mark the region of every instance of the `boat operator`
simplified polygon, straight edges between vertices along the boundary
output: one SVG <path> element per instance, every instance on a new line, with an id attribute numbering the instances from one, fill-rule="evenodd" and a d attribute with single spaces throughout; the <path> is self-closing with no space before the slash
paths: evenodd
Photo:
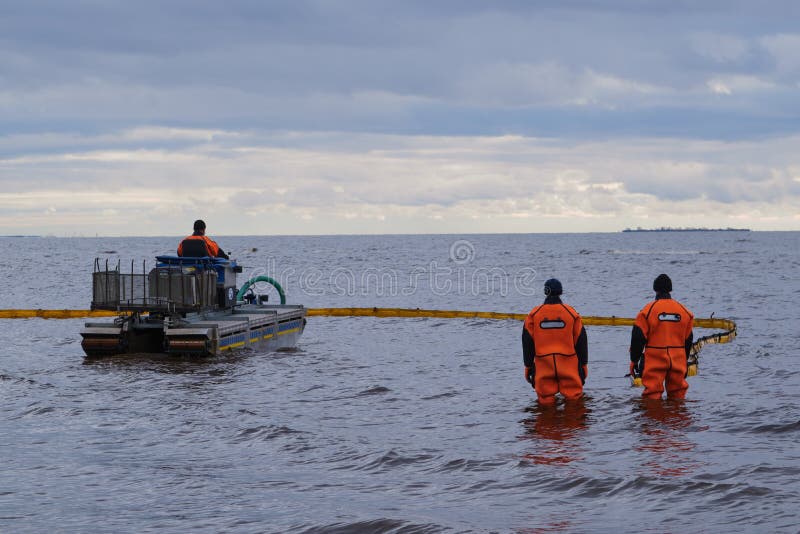
<path id="1" fill-rule="evenodd" d="M 584 383 L 588 374 L 588 345 L 586 332 L 579 314 L 570 306 L 561 302 L 562 285 L 558 279 L 550 279 L 545 282 L 544 291 L 546 298 L 543 304 L 534 308 L 525 319 L 522 335 L 522 342 L 525 380 L 529 382 L 535 390 L 540 404 L 553 404 L 556 393 L 561 393 L 567 400 L 575 400 L 582 396 Z"/>
<path id="2" fill-rule="evenodd" d="M 213 257 L 229 259 L 229 257 L 216 242 L 205 235 L 206 223 L 202 220 L 196 220 L 193 225 L 194 230 L 193 234 L 182 240 L 177 249 L 177 255 L 184 257 Z"/>
<path id="3" fill-rule="evenodd" d="M 632 330 L 630 350 L 630 372 L 633 377 L 641 377 L 644 388 L 643 397 L 659 399 L 666 388 L 667 397 L 684 398 L 688 387 L 687 381 L 688 361 L 693 340 L 693 314 L 679 302 L 671 298 L 672 280 L 665 274 L 661 274 L 653 281 L 653 289 L 656 294 L 654 300 L 644 306 L 637 316 Z"/>

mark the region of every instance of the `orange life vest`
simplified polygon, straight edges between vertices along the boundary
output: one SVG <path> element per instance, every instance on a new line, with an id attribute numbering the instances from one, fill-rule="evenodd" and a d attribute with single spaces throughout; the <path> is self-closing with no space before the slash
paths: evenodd
<path id="1" fill-rule="evenodd" d="M 183 256 L 183 244 L 188 240 L 200 240 L 205 242 L 207 252 L 207 256 L 212 257 L 217 257 L 219 252 L 219 248 L 217 244 L 207 236 L 196 235 L 192 235 L 185 238 L 179 245 L 177 250 L 178 256 Z"/>
<path id="2" fill-rule="evenodd" d="M 647 341 L 646 348 L 684 348 L 686 340 L 692 331 L 693 319 L 693 314 L 677 301 L 669 298 L 654 300 L 644 307 L 637 316 L 635 325 L 639 327 Z"/>
<path id="3" fill-rule="evenodd" d="M 525 321 L 525 328 L 534 341 L 536 357 L 555 354 L 571 356 L 576 355 L 575 347 L 583 326 L 579 314 L 571 307 L 565 304 L 542 304 L 531 311 Z"/>

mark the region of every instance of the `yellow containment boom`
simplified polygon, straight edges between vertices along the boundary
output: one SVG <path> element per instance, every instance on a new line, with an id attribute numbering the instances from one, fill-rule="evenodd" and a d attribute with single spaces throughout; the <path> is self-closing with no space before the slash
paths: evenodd
<path id="1" fill-rule="evenodd" d="M 524 321 L 528 314 L 514 313 L 454 310 L 439 310 L 412 308 L 374 308 L 310 308 L 306 310 L 308 316 L 356 317 L 405 318 L 478 319 Z M 695 340 L 691 348 L 688 376 L 694 376 L 697 372 L 698 353 L 705 344 L 728 343 L 737 336 L 737 326 L 733 320 L 712 318 L 695 318 L 693 324 L 695 328 L 718 329 L 723 331 L 701 337 Z M 53 319 L 72 319 L 92 317 L 113 317 L 125 314 L 120 312 L 101 310 L 47 309 L 0 309 L 0 319 L 28 319 L 32 318 Z M 589 326 L 632 326 L 635 320 L 630 318 L 611 316 L 582 316 L 583 324 Z M 632 385 L 642 387 L 641 378 L 631 377 Z"/>
<path id="2" fill-rule="evenodd" d="M 72 319 L 94 317 L 115 317 L 121 314 L 115 311 L 93 310 L 61 309 L 0 309 L 0 319 L 25 319 L 32 318 L 55 319 Z"/>
<path id="3" fill-rule="evenodd" d="M 412 308 L 375 308 L 307 308 L 307 316 L 362 317 L 406 318 L 451 318 L 525 321 L 527 314 L 522 313 L 453 310 L 439 310 Z M 55 309 L 0 309 L 0 319 L 23 319 L 32 318 L 55 319 L 71 319 L 91 317 L 113 317 L 121 314 L 117 312 L 100 310 Z M 723 330 L 723 332 L 701 337 L 695 341 L 692 352 L 696 354 L 705 344 L 730 342 L 737 334 L 737 325 L 730 319 L 710 318 L 694 318 L 694 327 Z M 582 322 L 588 326 L 632 326 L 635 319 L 612 316 L 582 316 Z"/>
<path id="4" fill-rule="evenodd" d="M 458 318 L 474 318 L 498 320 L 509 320 L 524 321 L 528 313 L 516 313 L 452 310 L 439 310 L 411 308 L 310 308 L 307 311 L 307 316 L 363 316 L 386 317 L 405 317 Z M 635 319 L 615 316 L 582 316 L 583 325 L 592 326 L 633 326 Z M 696 318 L 693 323 L 695 327 L 731 330 L 736 330 L 735 322 L 726 319 L 710 318 Z"/>
<path id="5" fill-rule="evenodd" d="M 410 309 L 403 308 L 309 308 L 306 316 L 328 316 L 347 317 L 358 316 L 363 317 L 444 318 L 480 319 L 524 321 L 528 314 L 516 313 L 453 310 Z M 723 332 L 701 337 L 693 343 L 692 354 L 696 355 L 705 344 L 726 343 L 734 339 L 737 333 L 737 326 L 731 319 L 711 318 L 694 318 L 693 326 L 698 328 L 719 329 Z M 581 316 L 582 321 L 585 326 L 633 326 L 635 319 L 615 316 Z"/>

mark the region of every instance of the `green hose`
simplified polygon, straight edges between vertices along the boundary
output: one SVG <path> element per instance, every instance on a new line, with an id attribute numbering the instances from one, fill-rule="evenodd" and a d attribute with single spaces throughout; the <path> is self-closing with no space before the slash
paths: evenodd
<path id="1" fill-rule="evenodd" d="M 275 287 L 279 294 L 281 305 L 286 304 L 286 296 L 282 287 L 277 281 L 270 277 L 262 275 L 249 279 L 239 290 L 236 298 L 237 302 L 242 301 L 246 292 L 250 287 L 252 285 L 258 282 L 266 282 Z"/>

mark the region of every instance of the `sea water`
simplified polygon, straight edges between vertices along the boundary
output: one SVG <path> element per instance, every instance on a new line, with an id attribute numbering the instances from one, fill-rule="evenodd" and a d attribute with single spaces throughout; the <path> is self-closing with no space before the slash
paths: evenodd
<path id="1" fill-rule="evenodd" d="M 800 530 L 800 385 L 797 359 L 800 291 L 800 233 L 724 232 L 670 232 L 666 233 L 290 237 L 217 237 L 217 242 L 245 267 L 240 280 L 265 273 L 283 284 L 290 302 L 312 307 L 398 307 L 525 312 L 541 302 L 543 281 L 556 276 L 564 286 L 563 299 L 584 315 L 634 316 L 652 296 L 652 279 L 662 271 L 673 279 L 673 295 L 700 317 L 721 317 L 736 320 L 740 335 L 730 344 L 705 346 L 685 401 L 644 404 L 627 380 L 629 327 L 587 327 L 590 363 L 584 401 L 542 411 L 523 377 L 519 321 L 310 317 L 304 334 L 294 351 L 265 352 L 249 349 L 199 361 L 141 356 L 85 361 L 79 342 L 84 320 L 0 320 L 0 532 L 134 532 L 157 531 L 297 532 L 586 531 L 767 532 Z M 0 308 L 89 308 L 93 258 L 141 270 L 141 261 L 174 251 L 178 238 L 2 238 Z M 275 292 L 263 284 L 255 288 L 277 300 Z"/>

